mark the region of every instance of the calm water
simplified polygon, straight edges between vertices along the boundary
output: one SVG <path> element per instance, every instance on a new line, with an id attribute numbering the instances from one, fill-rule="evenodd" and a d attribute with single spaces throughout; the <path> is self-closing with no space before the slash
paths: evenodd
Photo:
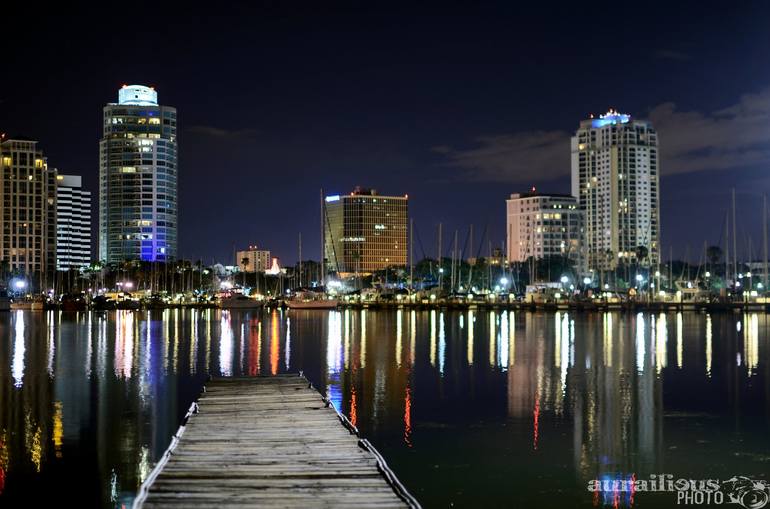
<path id="1" fill-rule="evenodd" d="M 770 356 L 766 315 L 644 314 L 635 315 L 508 312 L 322 312 L 168 311 L 64 314 L 14 311 L 0 317 L 0 507 L 30 507 L 71 502 L 78 507 L 128 507 L 138 486 L 152 468 L 208 375 L 251 376 L 302 371 L 319 387 L 327 390 L 336 404 L 380 450 L 399 477 L 425 507 L 470 506 L 563 507 L 605 505 L 666 508 L 676 503 L 674 494 L 637 493 L 633 499 L 594 497 L 586 489 L 588 480 L 606 475 L 642 478 L 662 472 L 688 478 L 728 478 L 737 474 L 770 478 Z"/>

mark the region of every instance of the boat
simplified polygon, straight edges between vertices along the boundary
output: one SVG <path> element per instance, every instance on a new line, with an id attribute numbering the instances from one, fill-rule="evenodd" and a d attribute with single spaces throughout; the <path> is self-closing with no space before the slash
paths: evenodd
<path id="1" fill-rule="evenodd" d="M 15 310 L 24 310 L 39 311 L 43 311 L 45 307 L 45 304 L 43 300 L 38 298 L 33 299 L 29 298 L 24 299 L 13 300 L 10 305 L 10 309 Z"/>
<path id="2" fill-rule="evenodd" d="M 337 299 L 328 298 L 323 294 L 315 292 L 298 292 L 293 295 L 293 297 L 285 301 L 286 306 L 291 309 L 336 309 L 339 303 Z"/>
<path id="3" fill-rule="evenodd" d="M 262 306 L 261 302 L 241 294 L 234 294 L 227 297 L 221 298 L 219 302 L 219 307 L 223 309 L 256 309 Z"/>
<path id="4" fill-rule="evenodd" d="M 61 298 L 61 309 L 66 312 L 85 311 L 87 307 L 87 304 L 84 296 L 81 292 L 81 294 L 64 294 Z"/>

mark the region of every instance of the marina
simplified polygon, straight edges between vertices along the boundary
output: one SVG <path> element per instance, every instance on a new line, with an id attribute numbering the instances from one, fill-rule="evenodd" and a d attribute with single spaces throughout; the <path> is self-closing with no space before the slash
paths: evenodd
<path id="1" fill-rule="evenodd" d="M 15 311 L 0 314 L 0 469 L 0 506 L 68 504 L 92 507 L 129 508 L 168 450 L 195 401 L 203 411 L 189 417 L 190 430 L 207 412 L 204 388 L 220 378 L 269 377 L 302 373 L 320 393 L 309 392 L 308 400 L 321 407 L 323 394 L 376 449 L 405 488 L 424 507 L 466 506 L 597 507 L 585 484 L 591 479 L 665 472 L 677 475 L 729 478 L 737 473 L 761 477 L 770 453 L 766 438 L 767 368 L 770 364 L 770 322 L 766 313 L 600 312 L 450 309 L 261 310 L 179 309 L 93 312 Z M 667 494 L 636 493 L 633 508 L 665 507 L 676 501 Z M 311 434 L 333 432 L 357 441 L 325 406 L 332 421 L 313 422 Z M 179 442 L 180 454 L 188 452 L 186 431 Z M 246 440 L 244 452 L 260 443 Z M 277 412 L 274 418 L 286 423 L 287 415 Z M 212 453 L 211 462 L 223 461 Z"/>

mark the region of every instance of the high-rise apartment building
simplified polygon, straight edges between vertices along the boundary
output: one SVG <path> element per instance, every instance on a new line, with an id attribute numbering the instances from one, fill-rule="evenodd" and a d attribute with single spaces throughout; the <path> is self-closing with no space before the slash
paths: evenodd
<path id="1" fill-rule="evenodd" d="M 65 175 L 57 175 L 57 210 L 57 235 L 56 248 L 57 270 L 76 270 L 89 264 L 91 260 L 91 193 L 82 188 L 82 180 L 81 176 Z"/>
<path id="2" fill-rule="evenodd" d="M 37 141 L 18 138 L 0 140 L 0 209 L 0 261 L 5 262 L 7 269 L 21 271 L 32 278 L 33 287 L 40 289 L 55 272 L 56 252 L 56 169 L 49 168 L 43 153 L 37 146 Z"/>
<path id="3" fill-rule="evenodd" d="M 584 249 L 588 269 L 608 269 L 616 267 L 619 261 L 627 263 L 635 260 L 638 254 L 646 254 L 646 259 L 639 262 L 654 264 L 658 263 L 660 250 L 659 177 L 658 136 L 651 123 L 633 119 L 628 115 L 611 110 L 606 115 L 582 121 L 571 141 L 572 161 L 572 191 L 585 215 L 584 238 Z"/>
<path id="4" fill-rule="evenodd" d="M 156 90 L 138 84 L 120 88 L 117 103 L 108 104 L 103 111 L 103 137 L 100 143 L 99 224 L 99 258 L 110 263 L 127 260 L 164 261 L 177 258 L 178 205 L 177 196 L 177 114 L 175 108 L 159 105 Z"/>
<path id="5" fill-rule="evenodd" d="M 326 272 L 336 272 L 343 277 L 354 274 L 368 274 L 387 267 L 407 264 L 408 200 L 408 196 L 381 196 L 375 191 L 358 187 L 348 195 L 325 196 L 323 208 L 324 255 Z"/>
<path id="6" fill-rule="evenodd" d="M 513 193 L 507 201 L 507 257 L 510 262 L 523 262 L 532 257 L 539 259 L 554 256 L 569 257 L 579 268 L 581 257 L 580 243 L 582 234 L 583 212 L 577 207 L 577 201 L 572 195 L 539 193 L 534 190 L 528 193 Z"/>
<path id="7" fill-rule="evenodd" d="M 261 250 L 255 245 L 253 246 L 249 246 L 247 250 L 237 251 L 235 265 L 245 272 L 264 272 L 271 268 L 272 258 L 269 250 Z"/>

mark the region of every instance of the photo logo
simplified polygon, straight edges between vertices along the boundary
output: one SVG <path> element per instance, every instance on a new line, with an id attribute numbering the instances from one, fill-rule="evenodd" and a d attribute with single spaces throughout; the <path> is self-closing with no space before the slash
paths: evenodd
<path id="1" fill-rule="evenodd" d="M 767 506 L 770 501 L 770 487 L 765 480 L 755 480 L 742 476 L 736 476 L 722 482 L 721 491 L 727 495 L 729 502 L 726 503 L 738 504 L 747 509 L 760 509 Z"/>
<path id="2" fill-rule="evenodd" d="M 632 506 L 635 497 L 650 493 L 671 493 L 676 495 L 676 504 L 685 506 L 712 505 L 735 505 L 748 509 L 770 508 L 770 484 L 765 480 L 754 479 L 744 476 L 735 476 L 723 481 L 716 479 L 696 479 L 676 478 L 671 474 L 653 474 L 646 478 L 637 478 L 635 474 L 606 475 L 588 482 L 587 490 L 594 495 L 594 505 Z"/>

